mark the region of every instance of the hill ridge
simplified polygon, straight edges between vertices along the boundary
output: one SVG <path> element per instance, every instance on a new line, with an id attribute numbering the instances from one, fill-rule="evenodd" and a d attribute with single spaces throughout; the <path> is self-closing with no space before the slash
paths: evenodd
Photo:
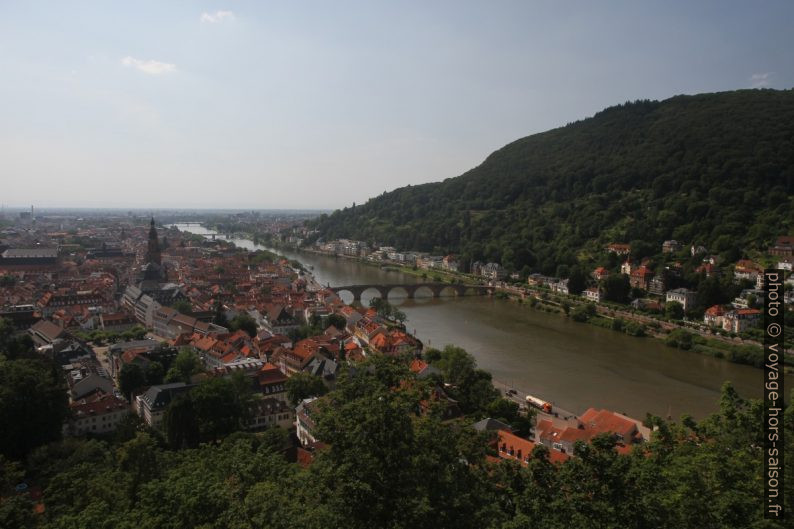
<path id="1" fill-rule="evenodd" d="M 398 188 L 368 200 L 365 204 L 338 210 L 311 223 L 325 239 L 348 237 L 410 250 L 460 254 L 464 263 L 474 260 L 497 261 L 510 268 L 553 273 L 559 265 L 572 265 L 607 242 L 638 242 L 655 247 L 668 238 L 702 245 L 733 260 L 750 248 L 762 248 L 778 235 L 791 232 L 794 173 L 794 91 L 764 89 L 675 96 L 662 101 L 637 100 L 607 107 L 588 118 L 515 140 L 489 154 L 482 163 L 458 176 L 435 182 Z"/>

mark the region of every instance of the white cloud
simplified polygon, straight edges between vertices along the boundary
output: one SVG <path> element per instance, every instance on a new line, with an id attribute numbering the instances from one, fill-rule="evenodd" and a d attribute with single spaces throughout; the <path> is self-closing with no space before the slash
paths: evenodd
<path id="1" fill-rule="evenodd" d="M 230 11 L 219 10 L 214 13 L 203 12 L 200 18 L 201 22 L 214 23 L 222 22 L 226 20 L 230 20 L 230 21 L 235 19 L 234 13 Z"/>
<path id="2" fill-rule="evenodd" d="M 750 78 L 751 86 L 753 88 L 764 88 L 770 86 L 771 79 L 774 75 L 774 72 L 767 72 L 765 73 L 757 73 L 753 74 Z"/>
<path id="3" fill-rule="evenodd" d="M 174 64 L 166 63 L 154 60 L 142 60 L 127 56 L 121 61 L 124 66 L 133 67 L 142 72 L 151 75 L 157 75 L 170 73 L 176 70 L 176 66 Z"/>

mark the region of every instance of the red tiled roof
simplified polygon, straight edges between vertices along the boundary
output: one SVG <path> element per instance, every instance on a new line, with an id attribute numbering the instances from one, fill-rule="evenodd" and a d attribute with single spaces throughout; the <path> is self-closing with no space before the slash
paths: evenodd
<path id="1" fill-rule="evenodd" d="M 296 343 L 293 348 L 293 353 L 297 356 L 304 360 L 315 354 L 319 349 L 319 344 L 315 341 L 309 338 L 307 338 Z"/>
<path id="2" fill-rule="evenodd" d="M 428 367 L 428 364 L 419 358 L 415 358 L 411 363 L 409 368 L 413 372 L 418 374 Z"/>
<path id="3" fill-rule="evenodd" d="M 705 313 L 710 316 L 721 316 L 725 314 L 725 312 L 724 308 L 720 305 L 713 305 L 706 310 Z"/>
<path id="4" fill-rule="evenodd" d="M 536 445 L 535 443 L 504 430 L 498 430 L 497 445 L 497 449 L 501 458 L 511 460 L 517 460 L 525 467 Z M 554 450 L 548 450 L 549 460 L 553 463 L 560 463 L 570 458 L 570 455 Z"/>
<path id="5" fill-rule="evenodd" d="M 634 422 L 608 410 L 597 410 L 591 407 L 581 416 L 581 420 L 585 427 L 593 430 L 599 433 L 606 433 L 610 432 L 621 435 L 626 440 L 630 439 L 638 428 Z"/>

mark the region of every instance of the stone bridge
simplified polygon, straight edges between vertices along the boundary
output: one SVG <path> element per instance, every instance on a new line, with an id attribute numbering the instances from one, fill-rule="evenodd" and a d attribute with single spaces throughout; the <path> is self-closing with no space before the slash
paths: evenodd
<path id="1" fill-rule="evenodd" d="M 494 287 L 482 285 L 474 285 L 458 283 L 450 283 L 429 282 L 425 283 L 403 284 L 371 284 L 353 285 L 334 287 L 328 287 L 337 294 L 341 292 L 346 291 L 352 294 L 354 302 L 361 302 L 361 297 L 364 292 L 369 289 L 374 289 L 379 292 L 379 297 L 386 300 L 393 289 L 401 289 L 405 291 L 408 299 L 414 299 L 417 291 L 423 288 L 428 289 L 432 294 L 432 298 L 439 298 L 444 290 L 449 289 L 456 296 L 462 296 L 472 293 L 476 295 L 491 295 L 494 291 Z"/>

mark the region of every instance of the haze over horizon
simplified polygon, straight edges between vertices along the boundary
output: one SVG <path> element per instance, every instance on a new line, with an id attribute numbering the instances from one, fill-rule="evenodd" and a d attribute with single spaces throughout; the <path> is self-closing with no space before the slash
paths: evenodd
<path id="1" fill-rule="evenodd" d="M 610 3 L 502 2 L 497 4 L 345 2 L 263 6 L 253 1 L 110 4 L 102 2 L 31 2 L 0 5 L 0 64 L 4 80 L 0 87 L 0 172 L 4 186 L 0 201 L 7 206 L 70 207 L 258 209 L 331 209 L 361 202 L 390 189 L 454 177 L 479 164 L 489 153 L 516 139 L 588 117 L 606 107 L 634 99 L 665 99 L 675 95 L 749 88 L 785 89 L 794 86 L 794 35 L 790 30 L 794 4 L 785 1 L 763 2 L 764 10 L 740 2 L 668 3 Z"/>

